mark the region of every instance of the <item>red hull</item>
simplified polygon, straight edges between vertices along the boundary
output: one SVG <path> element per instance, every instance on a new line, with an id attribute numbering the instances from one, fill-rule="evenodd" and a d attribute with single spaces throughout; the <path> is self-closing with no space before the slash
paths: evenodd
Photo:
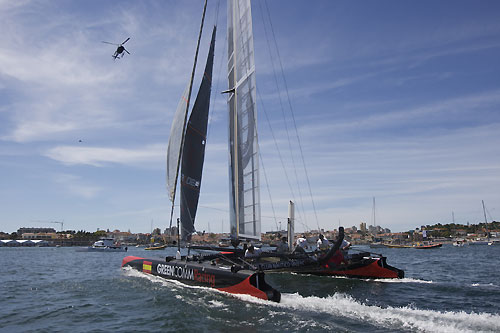
<path id="1" fill-rule="evenodd" d="M 349 264 L 329 265 L 291 269 L 292 272 L 303 274 L 308 274 L 324 276 L 342 276 L 352 278 L 386 279 L 400 278 L 404 278 L 404 271 L 386 264 L 385 258 L 372 258 Z"/>
<path id="2" fill-rule="evenodd" d="M 381 264 L 380 259 L 376 259 L 371 263 L 365 266 L 359 267 L 351 268 L 347 265 L 346 269 L 332 269 L 326 268 L 324 275 L 343 276 L 351 277 L 366 278 L 402 278 L 402 271 L 388 268 L 389 267 L 382 267 Z"/>

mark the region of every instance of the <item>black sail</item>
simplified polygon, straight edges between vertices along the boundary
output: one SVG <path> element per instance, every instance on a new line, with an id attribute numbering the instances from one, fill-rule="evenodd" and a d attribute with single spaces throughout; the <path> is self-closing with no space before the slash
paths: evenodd
<path id="1" fill-rule="evenodd" d="M 199 199 L 204 159 L 210 100 L 216 29 L 214 25 L 209 52 L 202 81 L 187 125 L 182 154 L 181 174 L 180 205 L 181 231 L 181 236 L 183 241 L 188 241 L 195 230 L 194 223 Z"/>

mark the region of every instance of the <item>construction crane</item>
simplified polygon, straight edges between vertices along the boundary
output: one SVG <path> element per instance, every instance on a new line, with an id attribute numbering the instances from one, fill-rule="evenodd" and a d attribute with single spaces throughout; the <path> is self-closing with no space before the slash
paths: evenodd
<path id="1" fill-rule="evenodd" d="M 61 228 L 61 231 L 63 231 L 63 228 L 64 222 L 58 221 L 54 221 L 38 220 L 34 220 L 31 222 L 44 223 L 55 223 L 60 224 Z"/>

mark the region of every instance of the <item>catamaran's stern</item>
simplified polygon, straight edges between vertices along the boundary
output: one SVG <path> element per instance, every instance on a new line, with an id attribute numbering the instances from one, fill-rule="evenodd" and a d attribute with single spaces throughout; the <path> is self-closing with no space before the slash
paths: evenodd
<path id="1" fill-rule="evenodd" d="M 404 278 L 404 271 L 391 266 L 386 263 L 386 257 L 382 257 L 380 258 L 370 258 L 356 263 L 345 265 L 341 265 L 334 267 L 326 267 L 321 275 L 344 276 L 358 278 L 372 278 L 379 279 Z"/>
<path id="2" fill-rule="evenodd" d="M 281 296 L 280 292 L 275 289 L 266 283 L 265 278 L 265 274 L 262 272 L 258 272 L 252 274 L 241 282 L 231 286 L 223 288 L 217 288 L 219 290 L 235 294 L 248 294 L 261 299 L 274 301 L 275 302 L 280 302 Z"/>

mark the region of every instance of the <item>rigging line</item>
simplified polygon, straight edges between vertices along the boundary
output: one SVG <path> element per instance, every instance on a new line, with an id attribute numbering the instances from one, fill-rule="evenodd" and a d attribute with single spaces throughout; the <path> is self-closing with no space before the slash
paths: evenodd
<path id="1" fill-rule="evenodd" d="M 292 187 L 285 167 L 283 161 L 279 147 L 276 139 L 265 107 L 259 90 L 256 86 L 256 92 L 259 100 L 267 122 L 270 128 L 271 133 L 283 168 L 285 173 L 285 177 L 289 186 L 290 190 L 292 194 L 292 198 L 295 202 L 295 195 Z M 256 139 L 259 153 L 262 161 L 262 157 L 259 141 L 259 136 L 258 132 L 256 128 L 256 121 L 254 121 L 254 126 L 256 135 Z M 310 230 L 309 226 L 305 223 L 302 222 L 302 218 L 300 215 L 300 210 L 298 210 L 299 218 L 295 221 L 298 221 L 302 226 L 306 228 L 306 230 Z M 271 204 L 273 208 L 273 212 L 275 215 L 271 196 L 269 192 Z M 267 181 L 267 176 L 264 170 L 267 185 L 270 185 Z M 264 169 L 263 162 L 261 163 Z M 269 186 L 267 190 L 269 191 Z"/>
<path id="2" fill-rule="evenodd" d="M 204 208 L 216 210 L 224 212 L 229 212 L 229 210 L 225 209 L 217 208 L 209 206 L 202 205 L 198 205 L 198 207 L 202 207 Z"/>
<path id="3" fill-rule="evenodd" d="M 266 182 L 266 186 L 270 200 L 270 202 L 274 218 L 275 223 L 277 230 L 279 229 L 276 216 L 275 209 L 273 203 L 271 194 L 269 186 L 269 183 L 263 160 L 263 157 L 261 153 L 260 146 L 259 149 L 259 155 L 262 167 L 264 173 L 264 177 Z M 262 219 L 262 214 L 261 217 Z"/>
<path id="4" fill-rule="evenodd" d="M 277 218 L 277 216 L 273 216 L 261 215 L 261 217 L 270 218 Z M 278 218 L 283 219 L 287 219 L 287 217 L 285 216 L 278 216 Z"/>
<path id="5" fill-rule="evenodd" d="M 258 100 L 260 101 L 261 107 L 265 116 L 267 122 L 270 129 L 271 135 L 275 144 L 279 159 L 283 168 L 287 182 L 288 185 L 292 196 L 293 201 L 295 201 L 295 193 L 291 184 L 290 181 L 287 170 L 285 167 L 281 151 L 278 144 L 270 121 L 262 98 L 259 90 L 257 87 L 256 91 L 257 89 Z M 300 221 L 303 218 L 300 216 L 301 212 L 299 209 L 298 212 Z M 309 229 L 306 224 L 307 229 L 309 230 Z"/>
<path id="6" fill-rule="evenodd" d="M 306 212 L 304 208 L 302 190 L 299 182 L 295 160 L 291 142 L 290 135 L 287 122 L 280 89 L 279 88 L 278 77 L 277 79 L 275 64 L 273 59 L 272 52 L 264 17 L 261 2 L 259 2 L 260 11 L 263 23 L 263 26 L 270 57 L 271 63 L 273 70 L 273 74 L 279 99 L 280 107 L 282 114 L 288 141 L 289 148 L 295 177 L 299 194 L 300 204 L 301 208 L 304 213 L 304 220 L 307 225 L 307 216 Z M 277 48 L 277 43 L 275 42 L 276 50 Z M 269 20 L 270 22 L 270 16 L 268 11 Z M 319 230 L 319 224 L 318 227 Z"/>
<path id="7" fill-rule="evenodd" d="M 319 221 L 313 195 L 312 193 L 311 186 L 307 169 L 304 156 L 301 142 L 297 128 L 296 122 L 292 105 L 288 89 L 286 78 L 284 74 L 283 64 L 282 63 L 280 54 L 278 48 L 276 47 L 277 56 L 281 69 L 282 76 L 289 105 L 290 111 L 292 118 L 296 134 L 300 152 L 301 157 L 309 191 L 310 196 L 317 225 L 319 230 Z M 276 36 L 275 38 L 274 30 L 270 16 L 269 9 L 267 5 L 267 1 L 265 1 L 267 12 L 269 19 L 271 30 L 274 40 L 276 46 L 277 46 Z"/>
<path id="8" fill-rule="evenodd" d="M 273 214 L 273 216 L 269 216 L 261 215 L 261 219 L 263 217 L 269 218 L 273 218 L 275 222 L 276 230 L 280 230 L 279 229 L 277 221 L 277 218 L 274 207 L 268 181 L 267 174 L 265 170 L 265 166 L 264 166 L 262 154 L 260 152 L 260 146 L 259 148 L 259 154 L 261 161 L 262 166 L 264 173 L 264 175 L 266 182 L 268 193 L 270 199 L 270 203 L 272 208 Z M 302 223 L 302 222 L 299 218 L 298 221 L 304 228 L 305 226 L 307 230 L 311 230 L 310 229 L 307 224 Z M 285 219 L 288 217 L 279 217 Z"/>
<path id="9" fill-rule="evenodd" d="M 228 213 L 230 211 L 226 209 L 217 208 L 209 206 L 203 205 L 198 205 L 198 207 L 207 208 L 207 209 L 211 209 Z M 273 216 L 261 215 L 261 217 L 269 218 L 273 218 L 285 219 L 288 217 L 284 216 Z"/>

